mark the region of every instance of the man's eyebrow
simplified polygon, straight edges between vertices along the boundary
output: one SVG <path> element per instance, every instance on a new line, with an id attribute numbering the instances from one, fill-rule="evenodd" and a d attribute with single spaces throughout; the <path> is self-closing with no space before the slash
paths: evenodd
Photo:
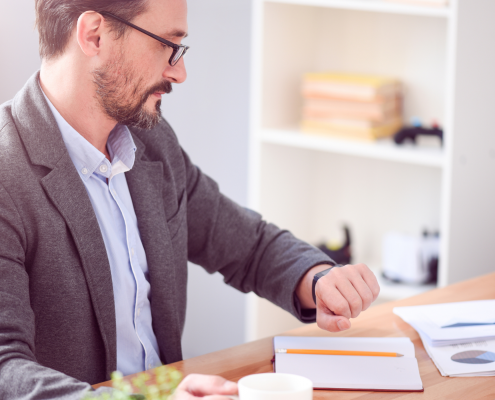
<path id="1" fill-rule="evenodd" d="M 161 35 L 161 37 L 176 38 L 184 38 L 188 37 L 188 33 L 184 31 L 180 30 L 174 30 L 169 32 L 168 32 L 163 35 Z"/>

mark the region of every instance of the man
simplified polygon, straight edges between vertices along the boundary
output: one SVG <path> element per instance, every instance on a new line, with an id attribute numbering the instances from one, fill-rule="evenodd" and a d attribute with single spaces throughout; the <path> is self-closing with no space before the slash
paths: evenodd
<path id="1" fill-rule="evenodd" d="M 12 101 L 0 106 L 0 398 L 10 399 L 82 399 L 92 384 L 107 380 L 114 369 L 130 374 L 182 359 L 180 343 L 186 307 L 187 260 L 193 261 L 212 273 L 219 271 L 228 284 L 244 292 L 255 291 L 307 323 L 316 320 L 321 328 L 335 332 L 350 328 L 350 318 L 355 318 L 375 300 L 380 289 L 372 272 L 363 264 L 332 269 L 316 283 L 316 305 L 313 297 L 312 277 L 334 265 L 331 260 L 315 248 L 264 222 L 258 214 L 240 207 L 219 193 L 217 185 L 194 166 L 180 147 L 172 128 L 160 117 L 161 96 L 171 91 L 171 83 L 181 84 L 186 78 L 183 54 L 188 48 L 179 43 L 187 34 L 187 8 L 185 0 L 36 0 L 37 25 L 40 35 L 41 71 L 33 76 Z M 176 398 L 183 399 L 236 393 L 236 385 L 217 377 L 190 376 L 181 385 Z"/>

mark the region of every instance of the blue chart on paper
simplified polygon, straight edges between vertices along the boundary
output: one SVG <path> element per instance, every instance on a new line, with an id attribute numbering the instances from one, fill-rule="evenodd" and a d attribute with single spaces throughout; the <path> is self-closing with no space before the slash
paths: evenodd
<path id="1" fill-rule="evenodd" d="M 454 354 L 451 358 L 452 360 L 459 363 L 472 364 L 485 364 L 495 362 L 495 353 L 486 351 L 472 350 Z"/>
<path id="2" fill-rule="evenodd" d="M 463 327 L 478 326 L 495 325 L 495 323 L 491 323 L 492 322 L 488 323 L 456 323 L 451 325 L 443 326 L 441 327 L 444 328 L 452 328 Z"/>

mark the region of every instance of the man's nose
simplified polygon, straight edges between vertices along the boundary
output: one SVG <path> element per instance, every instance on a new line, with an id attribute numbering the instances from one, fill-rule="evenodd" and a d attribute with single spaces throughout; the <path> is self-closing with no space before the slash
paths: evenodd
<path id="1" fill-rule="evenodd" d="M 186 68 L 185 67 L 184 59 L 183 56 L 175 66 L 170 66 L 169 64 L 165 70 L 164 69 L 163 76 L 164 78 L 174 83 L 182 83 L 186 80 L 187 76 Z"/>

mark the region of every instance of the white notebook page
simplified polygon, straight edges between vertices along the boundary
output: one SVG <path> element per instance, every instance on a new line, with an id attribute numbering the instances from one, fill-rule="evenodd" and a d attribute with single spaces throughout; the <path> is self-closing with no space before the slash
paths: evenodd
<path id="1" fill-rule="evenodd" d="M 312 381 L 314 388 L 343 389 L 400 390 L 410 391 L 423 389 L 413 345 L 409 338 L 352 338 L 330 337 L 274 337 L 274 348 L 337 350 L 397 352 L 405 356 L 403 357 L 334 356 L 320 355 L 276 354 L 275 369 L 277 373 L 290 373 L 306 377 Z"/>

